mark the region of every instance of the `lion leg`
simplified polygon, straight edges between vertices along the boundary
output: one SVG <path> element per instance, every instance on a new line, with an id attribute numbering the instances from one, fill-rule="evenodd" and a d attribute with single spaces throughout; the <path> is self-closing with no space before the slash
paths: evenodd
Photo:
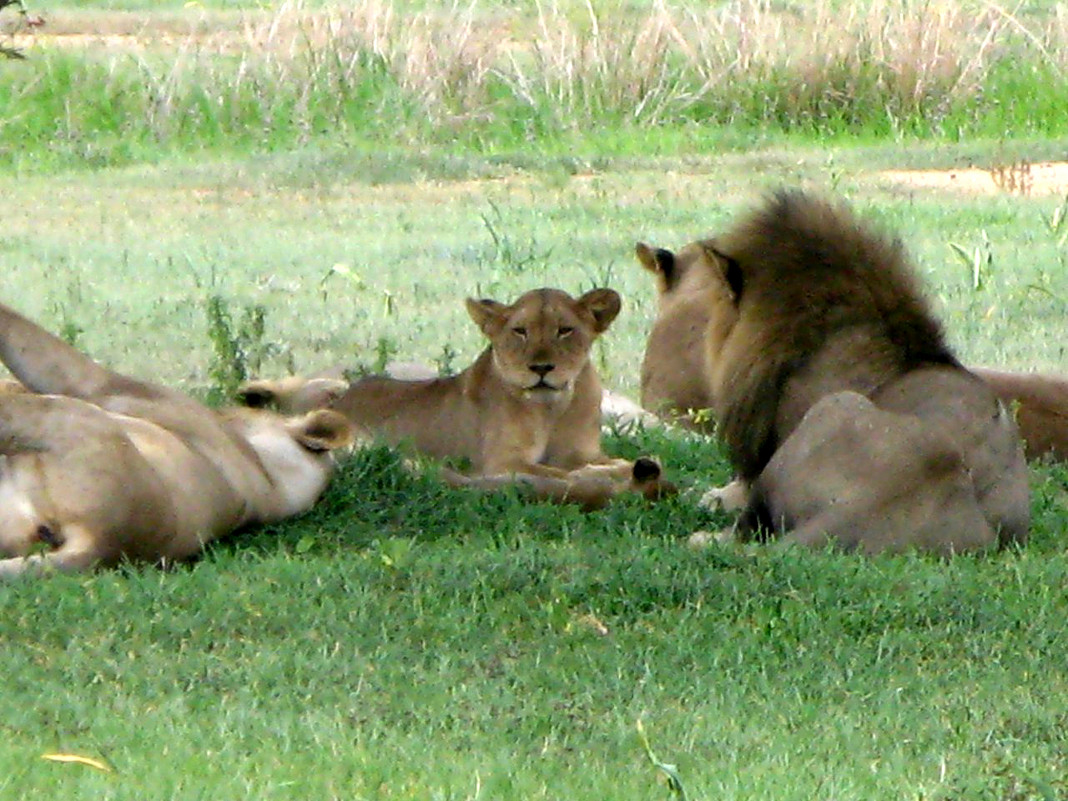
<path id="1" fill-rule="evenodd" d="M 63 547 L 51 553 L 10 558 L 0 559 L 0 581 L 12 580 L 24 575 L 43 575 L 53 572 L 75 573 L 88 571 L 100 560 L 100 556 L 94 548 L 74 547 Z"/>
<path id="2" fill-rule="evenodd" d="M 0 304 L 0 358 L 19 381 L 35 393 L 61 395 L 82 398 L 92 398 L 140 387 L 143 392 L 155 392 L 154 388 L 124 377 L 101 366 L 71 346 L 5 305 Z"/>
<path id="3" fill-rule="evenodd" d="M 584 474 L 597 475 L 626 480 L 632 477 L 635 462 L 627 459 L 609 457 L 602 454 L 600 458 L 592 460 L 588 463 L 576 466 L 568 472 L 574 474 L 580 472 Z"/>
<path id="4" fill-rule="evenodd" d="M 517 474 L 565 480 L 570 475 L 571 471 L 550 465 L 525 462 L 519 459 L 509 459 L 507 460 L 495 460 L 485 464 L 482 473 L 484 475 L 508 475 Z"/>
<path id="5" fill-rule="evenodd" d="M 512 487 L 520 489 L 531 498 L 561 504 L 577 504 L 587 511 L 603 508 L 618 491 L 613 482 L 607 478 L 588 476 L 572 480 L 558 477 L 518 472 L 506 474 L 467 476 L 445 468 L 440 474 L 448 486 L 463 488 L 472 488 L 484 491 L 492 491 Z"/>

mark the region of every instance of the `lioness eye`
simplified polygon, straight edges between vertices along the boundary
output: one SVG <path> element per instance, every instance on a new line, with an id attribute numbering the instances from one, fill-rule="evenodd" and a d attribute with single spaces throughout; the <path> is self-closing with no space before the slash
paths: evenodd
<path id="1" fill-rule="evenodd" d="M 524 327 L 516 327 L 512 329 L 512 330 L 515 335 L 522 339 L 525 339 L 527 334 L 527 329 Z"/>
<path id="2" fill-rule="evenodd" d="M 567 326 L 563 326 L 558 328 L 558 337 L 563 338 L 569 336 L 574 331 L 573 327 Z"/>

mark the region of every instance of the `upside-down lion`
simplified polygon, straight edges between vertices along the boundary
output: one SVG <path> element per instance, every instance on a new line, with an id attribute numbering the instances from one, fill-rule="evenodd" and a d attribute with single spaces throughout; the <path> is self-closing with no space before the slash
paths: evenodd
<path id="1" fill-rule="evenodd" d="M 535 496 L 597 508 L 622 491 L 635 491 L 652 498 L 673 489 L 660 479 L 660 467 L 653 459 L 623 460 L 604 455 L 600 441 L 601 384 L 590 358 L 591 345 L 614 321 L 622 305 L 618 294 L 610 289 L 594 289 L 576 298 L 560 290 L 544 288 L 525 293 L 511 305 L 488 299 L 467 299 L 467 311 L 490 343 L 472 365 L 455 376 L 409 380 L 380 376 L 365 377 L 350 384 L 330 377 L 248 381 L 241 390 L 245 402 L 254 405 L 273 404 L 288 412 L 330 407 L 391 444 L 407 443 L 426 456 L 467 461 L 469 476 L 448 469 L 442 474 L 452 484 L 490 489 L 519 482 Z"/>
<path id="2" fill-rule="evenodd" d="M 637 245 L 642 263 L 667 275 L 673 270 L 698 271 L 692 280 L 704 311 L 701 363 L 707 403 L 746 494 L 737 532 L 746 537 L 763 530 L 806 545 L 829 542 L 869 553 L 917 548 L 947 554 L 1025 540 L 1030 522 L 1026 466 L 1014 420 L 988 385 L 957 362 L 924 299 L 900 244 L 873 233 L 845 210 L 799 192 L 780 192 L 722 236 L 693 243 L 678 253 Z"/>
<path id="3" fill-rule="evenodd" d="M 0 358 L 20 383 L 9 382 L 0 396 L 0 556 L 0 578 L 49 569 L 73 571 L 130 560 L 166 562 L 195 555 L 206 543 L 247 524 L 277 521 L 311 508 L 326 486 L 333 469 L 332 450 L 352 443 L 354 427 L 340 414 L 321 410 L 290 419 L 271 412 L 241 408 L 217 412 L 180 393 L 108 370 L 0 303 Z"/>

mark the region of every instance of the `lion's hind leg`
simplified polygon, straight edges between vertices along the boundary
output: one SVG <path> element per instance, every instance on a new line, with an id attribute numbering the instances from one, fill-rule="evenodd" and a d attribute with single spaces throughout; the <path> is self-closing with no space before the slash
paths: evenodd
<path id="1" fill-rule="evenodd" d="M 153 387 L 115 373 L 101 366 L 65 342 L 5 305 L 0 304 L 0 358 L 16 378 L 28 389 L 39 394 L 61 395 L 85 399 L 93 399 L 105 395 L 123 393 L 145 395 L 155 392 Z"/>

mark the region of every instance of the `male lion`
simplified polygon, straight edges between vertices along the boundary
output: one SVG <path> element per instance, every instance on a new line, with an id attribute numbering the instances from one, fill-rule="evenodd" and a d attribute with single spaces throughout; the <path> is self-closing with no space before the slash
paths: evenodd
<path id="1" fill-rule="evenodd" d="M 368 376 L 349 385 L 330 378 L 263 380 L 246 383 L 241 392 L 249 405 L 273 403 L 290 412 L 319 407 L 332 408 L 393 444 L 407 443 L 430 457 L 460 459 L 469 463 L 473 477 L 446 470 L 445 478 L 453 484 L 492 488 L 520 480 L 538 496 L 598 507 L 620 491 L 634 490 L 652 498 L 669 487 L 659 482 L 660 467 L 648 458 L 635 462 L 607 457 L 600 447 L 601 384 L 589 356 L 593 341 L 610 326 L 621 308 L 620 296 L 611 289 L 593 289 L 577 299 L 555 288 L 529 291 L 509 306 L 490 299 L 467 299 L 467 311 L 491 343 L 469 368 L 454 376 L 413 380 Z"/>
<path id="2" fill-rule="evenodd" d="M 703 272 L 706 395 L 736 472 L 751 489 L 738 529 L 743 536 L 762 529 L 801 543 L 832 542 L 869 553 L 915 547 L 946 554 L 1025 540 L 1029 523 L 1026 467 L 1014 421 L 986 384 L 959 364 L 944 342 L 941 328 L 929 311 L 899 245 L 872 233 L 845 211 L 799 192 L 781 192 L 723 236 L 695 243 L 676 256 L 638 245 L 642 262 L 672 260 Z"/>
<path id="3" fill-rule="evenodd" d="M 184 395 L 101 367 L 40 327 L 0 303 L 0 358 L 21 383 L 0 393 L 0 555 L 0 579 L 49 568 L 73 572 L 126 559 L 160 562 L 186 558 L 200 551 L 205 543 L 249 523 L 277 521 L 309 509 L 325 488 L 334 465 L 330 451 L 353 440 L 353 426 L 340 414 L 320 410 L 295 419 L 246 408 L 215 412 Z"/>
<path id="4" fill-rule="evenodd" d="M 655 276 L 658 293 L 658 313 L 648 336 L 641 371 L 641 405 L 669 420 L 709 433 L 715 428 L 712 415 L 706 412 L 712 405 L 708 382 L 704 341 L 710 310 L 715 304 L 715 295 L 721 288 L 713 272 L 703 268 L 700 245 L 691 245 L 677 253 L 637 243 L 636 254 L 640 264 Z M 973 372 L 988 383 L 1005 405 L 1013 411 L 1028 461 L 1048 457 L 1068 461 L 1068 377 L 1046 374 L 1036 374 L 972 367 Z"/>

